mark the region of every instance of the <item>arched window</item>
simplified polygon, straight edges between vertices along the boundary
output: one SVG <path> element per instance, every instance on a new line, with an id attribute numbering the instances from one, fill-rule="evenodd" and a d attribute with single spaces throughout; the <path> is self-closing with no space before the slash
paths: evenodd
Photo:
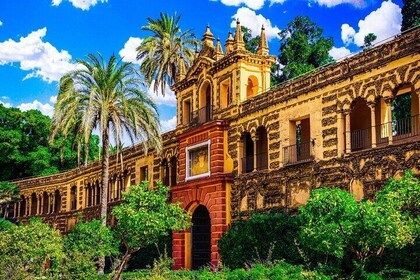
<path id="1" fill-rule="evenodd" d="M 212 106 L 212 100 L 211 102 L 212 94 L 212 88 L 209 81 L 205 81 L 201 87 L 200 89 L 199 100 L 199 108 L 197 116 L 198 120 L 198 123 L 203 123 L 207 122 L 211 120 Z"/>
<path id="2" fill-rule="evenodd" d="M 33 216 L 37 215 L 38 202 L 38 198 L 36 194 L 34 193 L 32 193 L 31 198 L 31 215 Z"/>
<path id="3" fill-rule="evenodd" d="M 403 85 L 397 88 L 394 99 L 393 98 L 391 106 L 392 112 L 391 116 L 392 118 L 392 128 L 393 140 L 396 141 L 418 135 L 420 134 L 419 127 L 419 105 L 418 98 L 410 84 L 406 85 Z"/>
<path id="4" fill-rule="evenodd" d="M 70 210 L 76 210 L 77 208 L 77 188 L 78 187 L 75 186 L 71 187 L 70 196 Z"/>
<path id="5" fill-rule="evenodd" d="M 254 145 L 253 141 L 249 132 L 247 132 L 243 134 L 242 139 L 242 173 L 246 173 L 251 172 L 254 170 Z"/>
<path id="6" fill-rule="evenodd" d="M 170 162 L 171 163 L 170 170 L 171 175 L 170 186 L 175 186 L 177 183 L 177 160 L 176 156 L 172 156 L 174 157 L 171 157 Z"/>
<path id="7" fill-rule="evenodd" d="M 61 210 L 61 195 L 59 190 L 55 190 L 54 195 L 54 213 L 59 213 Z"/>
<path id="8" fill-rule="evenodd" d="M 358 98 L 353 101 L 351 108 L 350 119 L 350 126 L 351 134 L 350 132 L 351 142 L 351 150 L 354 151 L 370 148 L 372 144 L 371 129 L 371 111 L 367 104 L 366 100 L 362 98 Z"/>
<path id="9" fill-rule="evenodd" d="M 42 200 L 43 206 L 42 213 L 45 214 L 47 214 L 49 209 L 50 198 L 48 193 L 44 191 Z"/>
<path id="10" fill-rule="evenodd" d="M 20 200 L 19 213 L 20 211 L 19 216 L 24 217 L 26 214 L 26 209 L 27 205 L 26 204 L 26 200 L 24 196 L 22 195 L 21 194 Z"/>
<path id="11" fill-rule="evenodd" d="M 169 186 L 169 178 L 169 165 L 167 159 L 163 159 L 162 161 L 161 168 L 161 176 L 162 184 L 166 186 Z"/>
<path id="12" fill-rule="evenodd" d="M 268 167 L 268 147 L 267 130 L 263 127 L 259 127 L 256 132 L 257 137 L 256 141 L 257 141 L 256 145 L 257 165 L 257 170 L 266 170 Z"/>
<path id="13" fill-rule="evenodd" d="M 250 98 L 254 96 L 258 93 L 258 79 L 254 76 L 252 75 L 251 77 L 250 75 L 247 81 L 247 98 Z"/>
<path id="14" fill-rule="evenodd" d="M 101 201 L 101 188 L 99 180 L 96 180 L 96 204 L 99 205 L 100 205 Z"/>
<path id="15" fill-rule="evenodd" d="M 220 108 L 225 108 L 229 106 L 232 102 L 232 92 L 230 79 L 227 79 L 220 83 L 220 101 L 219 99 L 220 104 Z"/>

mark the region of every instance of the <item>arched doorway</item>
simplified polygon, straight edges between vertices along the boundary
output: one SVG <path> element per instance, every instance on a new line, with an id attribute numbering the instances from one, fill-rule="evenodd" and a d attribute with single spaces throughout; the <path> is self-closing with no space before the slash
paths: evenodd
<path id="1" fill-rule="evenodd" d="M 191 254 L 192 264 L 192 269 L 198 269 L 209 264 L 211 260 L 211 222 L 209 213 L 206 207 L 200 204 L 195 210 L 192 217 L 192 227 L 191 231 L 192 239 L 192 250 Z"/>

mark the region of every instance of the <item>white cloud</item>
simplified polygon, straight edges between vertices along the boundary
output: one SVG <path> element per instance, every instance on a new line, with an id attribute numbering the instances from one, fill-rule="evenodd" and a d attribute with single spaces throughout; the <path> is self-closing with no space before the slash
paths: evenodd
<path id="1" fill-rule="evenodd" d="M 51 102 L 49 103 L 55 104 L 57 100 L 57 95 L 53 95 L 55 96 L 51 96 L 49 100 Z"/>
<path id="2" fill-rule="evenodd" d="M 399 33 L 401 28 L 402 17 L 401 12 L 401 8 L 390 0 L 382 2 L 381 6 L 376 10 L 372 12 L 363 19 L 358 22 L 359 31 L 357 33 L 352 27 L 347 24 L 342 24 L 342 32 L 341 36 L 344 43 L 349 44 L 347 43 L 352 42 L 358 46 L 364 46 L 364 37 L 370 33 L 374 33 L 377 37 L 374 43 L 395 35 Z"/>
<path id="3" fill-rule="evenodd" d="M 124 44 L 124 48 L 119 51 L 119 55 L 122 57 L 122 61 L 127 62 L 132 62 L 132 63 L 140 65 L 140 61 L 136 59 L 137 53 L 136 49 L 141 43 L 143 39 L 136 37 L 130 37 L 126 43 Z"/>
<path id="4" fill-rule="evenodd" d="M 334 60 L 338 60 L 347 56 L 351 54 L 351 51 L 348 49 L 344 47 L 340 47 L 340 48 L 333 47 L 329 52 L 329 54 Z"/>
<path id="5" fill-rule="evenodd" d="M 346 44 L 346 45 L 352 42 L 354 37 L 356 33 L 356 32 L 353 27 L 352 27 L 348 24 L 343 24 L 341 27 L 341 38 L 344 44 Z"/>
<path id="6" fill-rule="evenodd" d="M 73 6 L 80 9 L 84 11 L 86 11 L 90 9 L 90 7 L 95 6 L 98 2 L 103 3 L 105 3 L 109 1 L 107 0 L 68 0 Z M 64 1 L 62 0 L 52 0 L 52 4 L 53 6 L 57 6 L 61 4 Z"/>
<path id="7" fill-rule="evenodd" d="M 314 2 L 317 3 L 321 6 L 332 7 L 342 4 L 349 4 L 358 8 L 362 8 L 366 6 L 367 4 L 368 3 L 364 0 L 310 0 L 309 4 L 310 2 Z"/>
<path id="8" fill-rule="evenodd" d="M 0 28 L 3 24 L 3 23 L 0 19 Z"/>
<path id="9" fill-rule="evenodd" d="M 154 80 L 148 90 L 148 95 L 152 98 L 157 105 L 164 105 L 172 107 L 176 107 L 177 103 L 175 94 L 167 85 L 165 88 L 165 96 L 162 96 L 161 92 L 161 88 L 159 87 L 157 95 L 153 90 L 154 86 Z"/>
<path id="10" fill-rule="evenodd" d="M 52 117 L 53 116 L 54 108 L 53 106 L 47 103 L 44 104 L 40 102 L 37 100 L 34 101 L 30 103 L 23 103 L 16 107 L 23 111 L 26 111 L 34 109 L 41 111 L 41 113 L 50 117 Z"/>
<path id="11" fill-rule="evenodd" d="M 270 0 L 270 7 L 274 4 L 282 4 L 287 0 Z"/>
<path id="12" fill-rule="evenodd" d="M 254 10 L 257 10 L 261 9 L 264 5 L 266 1 L 264 0 L 220 0 L 221 3 L 227 6 L 246 6 Z M 271 7 L 274 4 L 282 4 L 287 0 L 266 0 L 270 2 L 269 6 Z M 209 0 L 212 1 L 219 1 L 217 0 Z"/>
<path id="13" fill-rule="evenodd" d="M 256 12 L 246 7 L 242 7 L 237 10 L 236 14 L 232 16 L 233 20 L 231 24 L 231 28 L 236 26 L 236 19 L 240 20 L 242 26 L 248 27 L 251 31 L 252 36 L 256 36 L 260 35 L 262 25 L 264 25 L 266 33 L 267 39 L 269 41 L 274 38 L 278 38 L 278 34 L 281 30 L 276 26 L 272 26 L 271 21 L 260 14 L 256 14 Z"/>
<path id="14" fill-rule="evenodd" d="M 11 39 L 4 42 L 0 42 L 0 66 L 2 65 L 14 63 L 20 63 L 20 69 L 27 71 L 31 71 L 24 79 L 35 77 L 41 77 L 45 82 L 59 81 L 62 75 L 74 69 L 75 65 L 71 63 L 71 55 L 65 50 L 58 51 L 51 43 L 42 41 L 47 32 L 47 28 L 43 28 L 32 32 L 26 37 L 21 37 L 18 42 Z"/>
<path id="15" fill-rule="evenodd" d="M 220 2 L 227 6 L 239 6 L 244 5 L 252 9 L 256 10 L 261 9 L 264 5 L 265 0 L 220 0 Z M 216 0 L 211 0 L 214 1 L 218 1 Z"/>
<path id="16" fill-rule="evenodd" d="M 162 120 L 160 121 L 161 125 L 161 131 L 164 132 L 166 132 L 175 129 L 177 122 L 177 117 L 175 116 L 168 120 Z"/>

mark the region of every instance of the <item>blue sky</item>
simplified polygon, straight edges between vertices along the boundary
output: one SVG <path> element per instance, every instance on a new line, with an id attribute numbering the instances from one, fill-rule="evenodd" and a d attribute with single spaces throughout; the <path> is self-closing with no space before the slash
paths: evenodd
<path id="1" fill-rule="evenodd" d="M 213 34 L 224 42 L 235 18 L 239 18 L 242 24 L 249 27 L 255 35 L 259 33 L 260 25 L 265 24 L 268 36 L 271 54 L 278 55 L 279 42 L 276 34 L 298 15 L 307 15 L 325 30 L 323 35 L 333 37 L 335 47 L 330 53 L 336 58 L 357 52 L 366 34 L 372 32 L 378 36 L 378 41 L 398 33 L 401 23 L 402 0 L 198 0 L 175 0 L 155 1 L 133 0 L 0 0 L 0 102 L 8 106 L 18 107 L 24 110 L 36 108 L 51 116 L 58 88 L 57 81 L 61 75 L 73 68 L 75 59 L 83 58 L 89 53 L 101 52 L 106 58 L 113 53 L 124 56 L 124 60 L 133 61 L 135 56 L 135 47 L 149 34 L 141 29 L 147 22 L 148 17 L 157 18 L 160 12 L 172 14 L 176 12 L 182 16 L 181 25 L 183 29 L 191 28 L 200 39 L 204 31 L 206 24 L 210 24 Z M 163 131 L 175 126 L 175 98 L 171 92 L 167 92 L 166 97 L 154 96 L 159 105 Z"/>

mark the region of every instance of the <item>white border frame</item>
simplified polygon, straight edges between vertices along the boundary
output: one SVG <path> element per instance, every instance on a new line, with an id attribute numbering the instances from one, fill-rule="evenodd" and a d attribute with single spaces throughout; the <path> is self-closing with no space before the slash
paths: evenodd
<path id="1" fill-rule="evenodd" d="M 211 153 L 210 149 L 211 143 L 210 139 L 205 142 L 199 143 L 192 146 L 186 147 L 186 181 L 202 178 L 206 177 L 210 177 L 211 172 L 210 169 L 211 165 L 210 164 Z M 208 147 L 208 170 L 210 170 L 206 173 L 201 174 L 192 176 L 189 176 L 189 172 L 190 168 L 189 163 L 190 150 L 192 150 L 207 145 Z"/>

